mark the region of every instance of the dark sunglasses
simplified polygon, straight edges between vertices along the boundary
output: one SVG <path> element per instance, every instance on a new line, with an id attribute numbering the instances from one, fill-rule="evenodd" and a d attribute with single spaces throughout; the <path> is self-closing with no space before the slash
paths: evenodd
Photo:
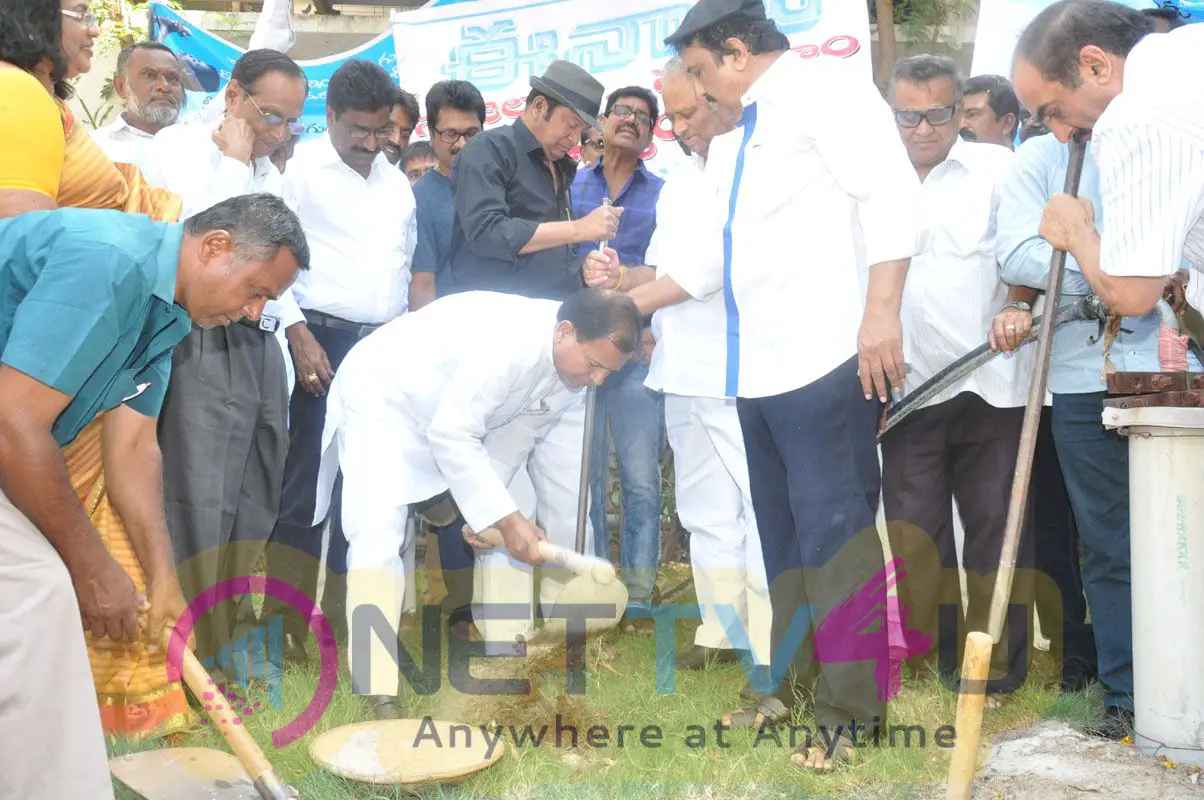
<path id="1" fill-rule="evenodd" d="M 923 111 L 907 110 L 895 110 L 893 114 L 897 125 L 904 128 L 917 128 L 924 120 L 934 127 L 943 126 L 951 121 L 957 108 L 957 104 Z"/>

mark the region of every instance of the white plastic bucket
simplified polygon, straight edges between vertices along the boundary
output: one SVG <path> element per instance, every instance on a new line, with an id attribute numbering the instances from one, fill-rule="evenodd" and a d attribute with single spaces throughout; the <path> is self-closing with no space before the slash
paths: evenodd
<path id="1" fill-rule="evenodd" d="M 1130 460 L 1131 578 L 1136 743 L 1143 753 L 1204 766 L 1204 409 L 1155 407 L 1131 409 L 1104 409 L 1103 424 L 1128 436 Z"/>

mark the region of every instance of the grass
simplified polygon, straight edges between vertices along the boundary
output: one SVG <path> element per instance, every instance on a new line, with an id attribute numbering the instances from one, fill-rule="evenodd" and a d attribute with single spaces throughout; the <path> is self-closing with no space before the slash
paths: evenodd
<path id="1" fill-rule="evenodd" d="M 946 775 L 949 750 L 934 746 L 931 738 L 938 727 L 953 724 L 957 696 L 942 686 L 936 676 L 904 677 L 904 691 L 890 704 L 891 724 L 926 729 L 927 746 L 904 746 L 901 733 L 894 747 L 862 748 L 857 763 L 828 775 L 811 775 L 791 765 L 787 730 L 781 730 L 782 746 L 751 731 L 724 732 L 722 747 L 712 729 L 718 717 L 740 705 L 738 694 L 745 677 L 740 666 L 714 666 L 702 672 L 678 671 L 673 694 L 656 693 L 653 639 L 615 632 L 590 646 L 587 692 L 577 727 L 582 745 L 589 725 L 604 724 L 611 733 L 609 747 L 556 748 L 552 728 L 543 747 L 511 747 L 499 763 L 455 785 L 421 791 L 421 798 L 536 798 L 582 800 L 621 797 L 728 800 L 842 795 L 863 798 L 932 798 Z M 270 708 L 265 687 L 250 693 L 264 708 L 247 719 L 247 726 L 279 773 L 308 800 L 409 797 L 405 792 L 347 782 L 316 767 L 307 755 L 310 741 L 325 730 L 367 719 L 343 672 L 331 704 L 312 732 L 279 751 L 271 745 L 271 731 L 290 722 L 312 697 L 318 676 L 316 667 L 286 669 L 279 708 Z M 1062 697 L 1051 684 L 1053 671 L 1048 654 L 1038 652 L 1028 683 L 996 709 L 985 711 L 985 736 L 1026 726 L 1042 718 L 1059 718 L 1082 728 L 1099 713 L 1102 701 L 1097 691 Z M 403 679 L 402 702 L 408 716 L 441 715 L 456 699 L 449 685 L 433 695 L 419 696 Z M 219 737 L 207 728 L 190 735 L 185 745 L 226 749 Z M 547 698 L 564 695 L 563 671 L 551 670 L 542 687 Z M 656 724 L 664 735 L 660 748 L 640 746 L 640 728 Z M 686 746 L 690 726 L 701 726 L 707 735 L 702 747 Z M 678 647 L 691 642 L 693 624 L 678 623 Z M 619 725 L 635 725 L 620 748 L 615 740 Z M 114 756 L 141 748 L 117 742 L 112 749 Z M 136 796 L 118 785 L 117 796 L 122 800 Z M 795 722 L 814 725 L 805 712 Z M 474 662 L 473 674 L 482 674 L 480 662 Z"/>

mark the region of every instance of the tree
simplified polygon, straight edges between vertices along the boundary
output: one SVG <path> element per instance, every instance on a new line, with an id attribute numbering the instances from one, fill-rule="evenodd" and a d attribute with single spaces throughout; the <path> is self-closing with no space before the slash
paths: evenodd
<path id="1" fill-rule="evenodd" d="M 885 89 L 889 81 L 897 55 L 894 23 L 895 13 L 892 0 L 874 0 L 875 5 L 874 9 L 876 18 L 878 22 L 877 30 L 878 34 L 878 63 L 875 70 L 876 82 L 880 88 Z M 887 21 L 884 25 L 883 20 Z"/>

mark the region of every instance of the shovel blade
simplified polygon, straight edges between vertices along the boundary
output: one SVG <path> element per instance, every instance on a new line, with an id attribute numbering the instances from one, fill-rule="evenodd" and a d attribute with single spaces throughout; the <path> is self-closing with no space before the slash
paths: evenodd
<path id="1" fill-rule="evenodd" d="M 149 751 L 116 757 L 109 762 L 112 775 L 129 788 L 147 800 L 259 800 L 259 796 L 250 777 L 236 757 L 223 752 L 202 748 L 173 748 Z"/>

